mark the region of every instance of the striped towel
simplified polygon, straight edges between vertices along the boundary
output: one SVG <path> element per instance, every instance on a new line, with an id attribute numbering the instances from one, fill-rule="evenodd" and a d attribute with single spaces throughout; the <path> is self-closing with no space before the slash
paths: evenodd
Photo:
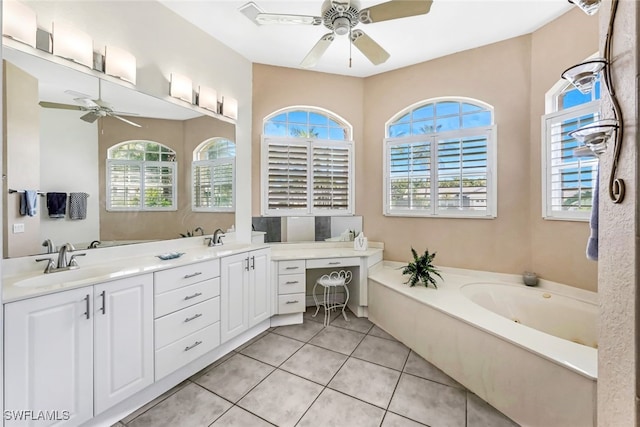
<path id="1" fill-rule="evenodd" d="M 73 192 L 69 194 L 69 218 L 73 220 L 79 220 L 86 219 L 87 209 L 87 199 L 89 196 L 89 194 L 84 192 Z"/>

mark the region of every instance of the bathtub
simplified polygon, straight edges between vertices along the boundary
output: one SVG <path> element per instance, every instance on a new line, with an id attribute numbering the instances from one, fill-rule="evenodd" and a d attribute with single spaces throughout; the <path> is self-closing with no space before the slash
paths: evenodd
<path id="1" fill-rule="evenodd" d="M 402 263 L 384 262 L 370 269 L 368 279 L 368 318 L 486 401 L 522 426 L 569 427 L 596 426 L 597 341 L 596 337 L 597 297 L 594 293 L 543 280 L 537 288 L 523 286 L 520 276 L 450 268 L 441 268 L 443 279 L 437 288 L 409 287 L 401 273 Z"/>

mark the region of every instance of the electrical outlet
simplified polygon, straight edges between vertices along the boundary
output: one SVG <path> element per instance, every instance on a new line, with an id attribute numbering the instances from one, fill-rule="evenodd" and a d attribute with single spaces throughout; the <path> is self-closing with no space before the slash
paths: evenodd
<path id="1" fill-rule="evenodd" d="M 15 223 L 17 224 L 13 224 L 13 233 L 15 234 L 20 233 L 24 233 L 25 229 L 25 227 L 24 223 Z"/>

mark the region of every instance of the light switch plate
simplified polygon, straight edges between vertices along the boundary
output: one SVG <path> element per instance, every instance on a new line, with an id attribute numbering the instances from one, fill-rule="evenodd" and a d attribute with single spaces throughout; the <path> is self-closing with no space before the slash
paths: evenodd
<path id="1" fill-rule="evenodd" d="M 24 233 L 25 229 L 24 223 L 15 223 L 17 224 L 13 224 L 13 233 L 15 234 L 20 233 Z"/>

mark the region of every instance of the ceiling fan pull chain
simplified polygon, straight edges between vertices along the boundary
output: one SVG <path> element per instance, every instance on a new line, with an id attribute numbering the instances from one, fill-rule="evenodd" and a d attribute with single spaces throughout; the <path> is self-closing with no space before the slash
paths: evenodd
<path id="1" fill-rule="evenodd" d="M 352 68 L 352 29 L 350 26 L 349 33 L 349 68 Z"/>

